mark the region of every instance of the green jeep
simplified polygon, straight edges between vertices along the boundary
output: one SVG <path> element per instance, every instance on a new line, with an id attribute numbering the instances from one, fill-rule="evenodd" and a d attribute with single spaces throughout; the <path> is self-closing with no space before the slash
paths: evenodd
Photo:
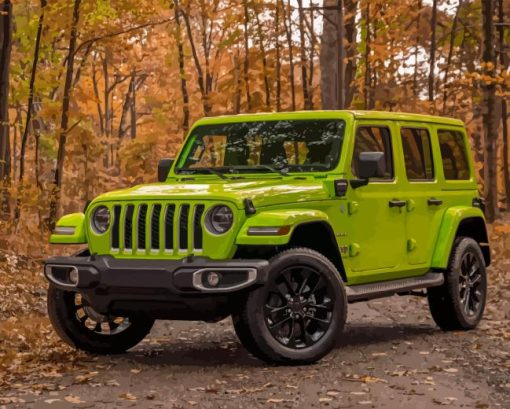
<path id="1" fill-rule="evenodd" d="M 50 320 L 61 338 L 76 348 L 95 353 L 120 353 L 136 345 L 149 333 L 155 319 L 218 321 L 230 316 L 241 343 L 255 356 L 271 363 L 309 363 L 317 361 L 332 349 L 346 322 L 347 304 L 396 294 L 427 296 L 434 321 L 444 330 L 468 330 L 476 327 L 482 316 L 486 300 L 486 268 L 491 262 L 484 215 L 465 129 L 460 120 L 412 114 L 353 111 L 327 111 L 228 116 L 202 119 L 193 126 L 176 160 L 162 159 L 158 169 L 159 183 L 138 186 L 103 194 L 90 203 L 83 212 L 61 217 L 50 242 L 64 244 L 87 244 L 87 249 L 69 257 L 54 257 L 45 262 L 45 276 L 49 280 L 48 305 Z"/>

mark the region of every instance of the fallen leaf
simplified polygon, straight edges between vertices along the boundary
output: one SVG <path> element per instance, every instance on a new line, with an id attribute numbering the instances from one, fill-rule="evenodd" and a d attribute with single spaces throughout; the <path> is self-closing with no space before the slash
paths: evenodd
<path id="1" fill-rule="evenodd" d="M 81 400 L 80 397 L 72 395 L 71 395 L 64 397 L 64 400 L 70 403 L 78 404 L 85 403 L 85 401 Z"/>
<path id="2" fill-rule="evenodd" d="M 137 397 L 134 395 L 130 393 L 126 393 L 119 395 L 119 398 L 126 400 L 128 400 L 132 401 L 137 400 Z"/>

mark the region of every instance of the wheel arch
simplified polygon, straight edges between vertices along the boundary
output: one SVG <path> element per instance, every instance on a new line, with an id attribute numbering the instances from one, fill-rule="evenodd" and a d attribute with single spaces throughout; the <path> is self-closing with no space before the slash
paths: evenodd
<path id="1" fill-rule="evenodd" d="M 491 262 L 491 257 L 484 215 L 480 209 L 472 207 L 462 207 L 453 207 L 447 210 L 443 218 L 437 239 L 432 261 L 432 268 L 444 269 L 447 267 L 454 242 L 457 237 L 469 237 L 475 240 L 479 244 L 483 254 L 486 265 L 489 266 Z"/>

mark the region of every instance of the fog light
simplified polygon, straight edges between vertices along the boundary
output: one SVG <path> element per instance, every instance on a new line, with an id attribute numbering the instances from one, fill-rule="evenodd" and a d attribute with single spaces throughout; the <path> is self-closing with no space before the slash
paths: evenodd
<path id="1" fill-rule="evenodd" d="M 210 272 L 208 273 L 207 274 L 206 279 L 209 286 L 213 287 L 217 287 L 220 281 L 221 277 L 222 276 L 218 273 L 214 272 Z"/>
<path id="2" fill-rule="evenodd" d="M 75 268 L 74 268 L 70 270 L 68 276 L 69 282 L 74 285 L 77 285 L 79 280 L 79 274 L 77 269 Z"/>

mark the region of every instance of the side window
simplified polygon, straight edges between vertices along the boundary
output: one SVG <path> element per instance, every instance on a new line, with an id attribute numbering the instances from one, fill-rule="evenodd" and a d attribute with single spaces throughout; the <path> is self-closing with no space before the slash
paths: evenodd
<path id="1" fill-rule="evenodd" d="M 434 173 L 432 155 L 430 136 L 427 129 L 413 128 L 401 128 L 401 134 L 403 149 L 406 171 L 407 178 L 411 181 L 426 180 L 432 180 L 434 177 Z"/>
<path id="2" fill-rule="evenodd" d="M 362 152 L 383 152 L 385 156 L 386 166 L 386 171 L 383 180 L 390 180 L 394 177 L 392 152 L 390 132 L 388 128 L 372 126 L 374 127 L 363 126 L 358 128 L 356 134 L 354 152 L 351 165 L 353 174 L 357 177 L 359 166 L 359 157 Z"/>
<path id="3" fill-rule="evenodd" d="M 463 134 L 459 131 L 447 130 L 438 130 L 438 136 L 444 173 L 446 180 L 470 180 L 470 174 Z"/>

